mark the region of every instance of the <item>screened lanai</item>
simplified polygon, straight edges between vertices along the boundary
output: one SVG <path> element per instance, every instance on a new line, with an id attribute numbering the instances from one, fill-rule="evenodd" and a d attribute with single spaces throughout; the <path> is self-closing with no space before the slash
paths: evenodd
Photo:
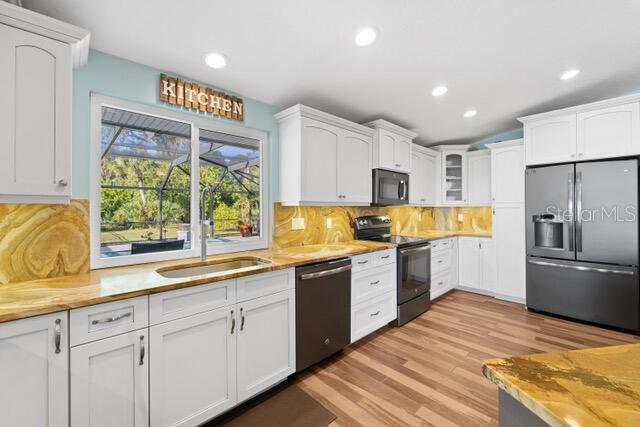
<path id="1" fill-rule="evenodd" d="M 101 148 L 101 255 L 107 257 L 162 251 L 189 249 L 192 245 L 191 227 L 192 221 L 192 208 L 191 179 L 197 179 L 199 189 L 211 188 L 211 194 L 206 197 L 206 216 L 211 222 L 207 240 L 220 242 L 251 238 L 260 234 L 260 146 L 257 140 L 200 128 L 198 149 L 199 176 L 192 177 L 191 124 L 110 107 L 102 107 Z"/>

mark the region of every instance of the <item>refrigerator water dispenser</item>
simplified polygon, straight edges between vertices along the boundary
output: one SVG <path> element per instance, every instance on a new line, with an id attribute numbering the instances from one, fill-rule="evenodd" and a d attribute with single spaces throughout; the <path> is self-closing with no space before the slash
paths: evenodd
<path id="1" fill-rule="evenodd" d="M 554 215 L 550 214 L 542 214 L 540 215 L 533 215 L 534 229 L 534 245 L 537 247 L 553 249 L 563 249 L 563 223 L 559 221 L 555 221 Z"/>

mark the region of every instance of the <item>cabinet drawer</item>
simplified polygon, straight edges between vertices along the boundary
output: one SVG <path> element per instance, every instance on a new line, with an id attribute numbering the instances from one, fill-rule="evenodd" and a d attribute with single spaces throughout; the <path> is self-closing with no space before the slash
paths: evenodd
<path id="1" fill-rule="evenodd" d="M 351 294 L 351 304 L 355 305 L 373 297 L 396 289 L 396 270 L 395 265 L 386 265 L 358 272 L 352 275 Z"/>
<path id="2" fill-rule="evenodd" d="M 352 343 L 374 331 L 384 326 L 397 317 L 395 291 L 392 291 L 366 301 L 353 307 L 351 315 L 351 341 Z"/>
<path id="3" fill-rule="evenodd" d="M 148 296 L 143 296 L 134 298 L 70 310 L 70 345 L 73 346 L 147 327 L 149 323 L 148 312 Z"/>
<path id="4" fill-rule="evenodd" d="M 431 292 L 432 294 L 443 290 L 450 287 L 450 275 L 448 271 L 433 276 L 431 280 Z"/>
<path id="5" fill-rule="evenodd" d="M 374 258 L 373 253 L 367 253 L 365 254 L 359 255 L 351 257 L 352 263 L 352 272 L 357 272 L 369 268 L 373 267 L 374 262 Z"/>
<path id="6" fill-rule="evenodd" d="M 272 294 L 282 291 L 295 288 L 295 269 L 287 269 L 272 272 L 242 277 L 237 279 L 237 301 L 240 302 L 255 298 Z"/>
<path id="7" fill-rule="evenodd" d="M 431 256 L 431 273 L 436 274 L 442 271 L 448 271 L 451 265 L 452 251 L 448 250 L 446 251 L 440 251 L 436 254 Z"/>
<path id="8" fill-rule="evenodd" d="M 443 239 L 431 242 L 432 252 L 432 253 L 436 253 L 442 251 L 450 249 L 453 247 L 453 239 L 449 238 L 445 239 Z"/>
<path id="9" fill-rule="evenodd" d="M 373 264 L 376 266 L 395 264 L 396 260 L 396 249 L 390 249 L 386 250 L 380 251 L 373 253 Z"/>
<path id="10" fill-rule="evenodd" d="M 191 287 L 152 295 L 149 298 L 149 316 L 150 324 L 153 325 L 203 312 L 214 309 L 233 304 L 236 302 L 236 280 L 227 280 L 211 284 Z"/>

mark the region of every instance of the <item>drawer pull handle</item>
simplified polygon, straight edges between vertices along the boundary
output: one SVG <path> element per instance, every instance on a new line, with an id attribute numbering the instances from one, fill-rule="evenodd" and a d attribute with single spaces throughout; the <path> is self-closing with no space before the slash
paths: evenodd
<path id="1" fill-rule="evenodd" d="M 240 308 L 241 321 L 240 330 L 241 331 L 245 330 L 244 329 L 245 319 L 243 308 Z"/>
<path id="2" fill-rule="evenodd" d="M 58 354 L 61 352 L 61 319 L 57 319 L 55 320 L 54 329 L 54 339 L 55 353 Z"/>
<path id="3" fill-rule="evenodd" d="M 359 266 L 360 265 L 363 265 L 368 263 L 368 260 L 363 260 L 365 261 L 358 261 Z"/>
<path id="4" fill-rule="evenodd" d="M 437 285 L 443 285 L 443 282 L 441 281 L 437 283 L 439 284 Z"/>
<path id="5" fill-rule="evenodd" d="M 131 317 L 132 313 L 131 312 L 127 312 L 120 315 L 101 319 L 96 319 L 91 321 L 92 325 L 96 325 L 101 324 L 114 322 L 125 318 Z"/>
<path id="6" fill-rule="evenodd" d="M 372 317 L 376 316 L 380 314 L 380 313 L 379 309 L 378 311 L 369 315 Z"/>
<path id="7" fill-rule="evenodd" d="M 230 314 L 232 319 L 231 332 L 230 332 L 232 336 L 234 334 L 236 321 L 234 314 L 234 310 L 231 310 Z"/>
<path id="8" fill-rule="evenodd" d="M 370 282 L 370 285 L 376 285 L 380 283 L 380 280 L 376 280 L 378 281 Z"/>
<path id="9" fill-rule="evenodd" d="M 141 366 L 144 364 L 145 352 L 144 336 L 140 336 L 140 354 L 139 365 Z"/>
<path id="10" fill-rule="evenodd" d="M 442 263 L 444 261 L 442 260 L 438 260 L 438 263 Z"/>
<path id="11" fill-rule="evenodd" d="M 386 256 L 381 256 L 381 259 L 386 259 L 390 258 L 390 255 L 384 255 Z"/>

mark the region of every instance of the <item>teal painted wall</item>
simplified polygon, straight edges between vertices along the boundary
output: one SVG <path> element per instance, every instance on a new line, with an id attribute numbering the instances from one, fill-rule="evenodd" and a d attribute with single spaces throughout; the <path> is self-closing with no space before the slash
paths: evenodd
<path id="1" fill-rule="evenodd" d="M 158 91 L 160 70 L 91 49 L 87 65 L 74 71 L 73 82 L 73 194 L 75 198 L 89 198 L 90 119 L 90 96 L 92 92 L 125 99 L 131 101 L 173 109 L 177 109 L 187 113 L 201 115 L 176 106 L 171 106 L 159 100 Z M 277 123 L 273 116 L 280 108 L 253 100 L 241 94 L 233 94 L 244 98 L 244 122 L 240 125 L 269 132 L 270 161 L 269 188 L 272 202 L 278 199 L 278 135 Z M 230 122 L 236 124 L 241 123 L 227 119 L 211 117 L 211 120 Z M 169 70 L 165 70 L 166 74 L 174 74 Z M 189 76 L 181 76 L 189 80 Z"/>
<path id="2" fill-rule="evenodd" d="M 523 127 L 509 131 L 503 132 L 493 136 L 483 139 L 472 144 L 472 149 L 481 149 L 485 148 L 487 144 L 504 141 L 523 138 Z"/>

